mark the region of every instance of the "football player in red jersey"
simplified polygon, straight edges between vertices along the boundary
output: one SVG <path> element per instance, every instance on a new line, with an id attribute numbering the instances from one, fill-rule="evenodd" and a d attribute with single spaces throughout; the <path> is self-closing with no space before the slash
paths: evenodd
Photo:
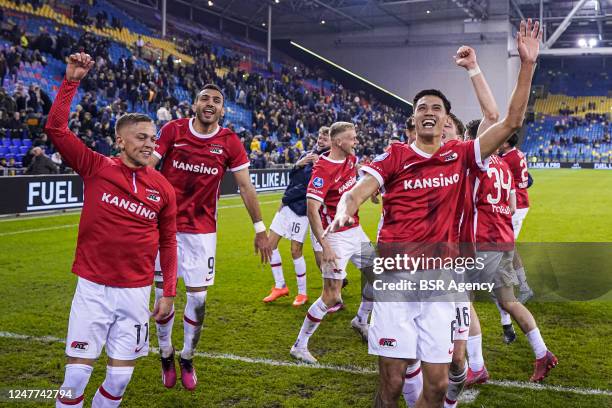
<path id="1" fill-rule="evenodd" d="M 187 292 L 187 300 L 183 316 L 184 338 L 183 348 L 180 352 L 181 381 L 186 389 L 193 390 L 198 382 L 193 363 L 193 356 L 200 337 L 205 311 L 205 304 L 208 287 L 214 283 L 216 258 L 217 207 L 222 178 L 228 169 L 233 173 L 246 208 L 254 224 L 255 232 L 255 250 L 260 252 L 262 261 L 268 262 L 271 252 L 255 189 L 251 182 L 248 168 L 250 163 L 245 150 L 237 135 L 232 131 L 219 125 L 220 118 L 224 115 L 224 94 L 216 85 L 207 84 L 198 94 L 193 105 L 194 117 L 174 120 L 164 125 L 159 134 L 158 145 L 149 164 L 155 166 L 163 158 L 161 172 L 175 188 L 178 211 L 177 215 L 178 275 L 183 278 Z M 160 348 L 163 384 L 169 389 L 176 384 L 176 373 L 171 335 L 174 319 L 173 312 L 168 318 L 157 321 L 157 331 Z M 156 273 L 156 299 L 162 295 L 160 287 L 161 273 Z"/>
<path id="2" fill-rule="evenodd" d="M 464 197 L 464 185 L 468 168 L 472 171 L 486 170 L 486 159 L 498 149 L 522 124 L 526 109 L 541 36 L 540 24 L 522 21 L 517 38 L 517 47 L 521 62 L 517 83 L 511 98 L 507 114 L 501 121 L 493 125 L 476 140 L 467 142 L 453 141 L 441 144 L 442 132 L 452 105 L 441 92 L 433 90 L 421 91 L 414 100 L 417 141 L 408 147 L 397 144 L 371 164 L 362 168 L 365 174 L 356 187 L 343 196 L 329 230 L 334 231 L 352 224 L 354 213 L 376 190 L 385 186 L 385 218 L 379 239 L 381 243 L 404 243 L 439 244 L 459 243 L 459 233 L 456 229 L 455 215 L 463 208 L 457 208 L 456 203 Z M 420 359 L 423 376 L 423 391 L 417 402 L 416 407 L 442 407 L 448 384 L 448 372 L 453 350 L 451 329 L 455 312 L 453 302 L 380 302 L 375 302 L 368 338 L 370 353 L 378 355 L 380 381 L 374 406 L 396 407 L 401 392 L 407 367 Z"/>
<path id="3" fill-rule="evenodd" d="M 513 175 L 514 181 L 516 185 L 516 199 L 517 203 L 516 210 L 512 217 L 513 228 L 515 239 L 518 239 L 524 220 L 529 210 L 529 201 L 527 188 L 530 187 L 527 160 L 523 152 L 516 147 L 520 138 L 516 133 L 503 144 L 499 151 L 500 157 L 508 164 Z M 519 294 L 518 299 L 522 304 L 529 300 L 534 294 L 527 282 L 526 275 L 519 253 L 515 251 L 513 264 L 516 271 L 519 282 Z"/>
<path id="4" fill-rule="evenodd" d="M 324 229 L 332 222 L 340 197 L 356 185 L 357 179 L 356 157 L 353 150 L 357 142 L 355 126 L 347 122 L 336 122 L 330 128 L 331 148 L 329 152 L 321 155 L 314 166 L 307 190 L 307 212 L 311 228 L 316 239 L 322 248 L 321 269 L 324 278 L 322 295 L 310 306 L 296 341 L 289 352 L 294 358 L 309 363 L 316 363 L 317 361 L 308 350 L 308 341 L 332 306 L 336 305 L 341 299 L 342 282 L 346 275 L 346 268 L 349 260 L 358 268 L 364 270 L 371 266 L 375 253 L 370 241 L 359 224 L 357 214 L 352 225 L 341 228 L 323 238 Z M 364 290 L 362 301 L 357 314 L 350 324 L 365 340 L 368 336 L 368 318 L 372 308 L 371 295 Z"/>
<path id="5" fill-rule="evenodd" d="M 475 181 L 473 190 L 475 222 L 474 226 L 477 257 L 485 260 L 484 267 L 478 280 L 495 283 L 495 295 L 501 307 L 515 319 L 529 341 L 535 356 L 534 371 L 530 380 L 536 382 L 542 381 L 557 364 L 559 360 L 547 348 L 534 318 L 528 309 L 515 298 L 513 288 L 519 281 L 513 265 L 515 233 L 513 229 L 512 215 L 516 208 L 517 200 L 514 179 L 508 164 L 497 155 L 491 155 L 488 170 L 479 172 L 475 176 Z M 486 382 L 488 375 L 485 366 L 473 368 L 471 362 L 467 385 Z M 481 335 L 479 323 L 475 329 L 470 331 L 470 336 Z M 478 353 L 483 354 L 481 348 Z"/>
<path id="6" fill-rule="evenodd" d="M 106 157 L 89 149 L 68 127 L 71 102 L 78 89 L 79 83 L 95 63 L 87 53 L 69 55 L 65 76 L 48 116 L 45 131 L 66 162 L 83 178 L 85 198 L 80 221 L 75 259 L 71 270 L 79 277 L 71 308 L 66 346 L 68 360 L 61 389 L 65 391 L 56 401 L 56 407 L 83 407 L 83 391 L 89 380 L 95 362 L 104 346 L 108 357 L 106 377 L 92 400 L 93 407 L 115 407 L 119 405 L 133 373 L 136 359 L 148 355 L 149 319 L 149 300 L 156 252 L 159 248 L 164 279 L 162 293 L 155 305 L 153 316 L 157 319 L 165 319 L 171 312 L 176 289 L 176 202 L 173 188 L 161 174 L 146 166 L 155 146 L 156 131 L 154 123 L 148 116 L 141 114 L 125 114 L 118 119 L 115 126 L 116 141 L 122 152 L 117 158 Z"/>

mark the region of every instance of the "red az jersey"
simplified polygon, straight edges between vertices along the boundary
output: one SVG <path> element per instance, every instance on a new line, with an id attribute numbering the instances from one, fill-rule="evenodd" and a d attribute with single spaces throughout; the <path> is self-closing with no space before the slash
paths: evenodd
<path id="1" fill-rule="evenodd" d="M 461 244 L 471 244 L 464 247 L 464 248 L 473 249 L 473 243 L 475 242 L 474 231 L 474 212 L 473 189 L 475 181 L 475 175 L 479 172 L 467 169 L 465 188 L 462 204 L 463 211 L 458 214 L 459 232 L 459 236 Z"/>
<path id="2" fill-rule="evenodd" d="M 102 285 L 117 287 L 142 287 L 152 285 L 155 259 L 159 247 L 162 270 L 164 276 L 164 296 L 175 296 L 177 263 L 176 222 L 176 203 L 174 189 L 160 173 L 149 167 L 129 168 L 118 158 L 109 158 L 91 150 L 74 134 L 67 127 L 71 102 L 80 83 L 64 80 L 54 101 L 44 130 L 66 162 L 82 177 L 84 184 L 84 204 L 80 220 L 75 258 L 72 269 L 78 276 Z"/>
<path id="3" fill-rule="evenodd" d="M 389 151 L 378 156 L 368 166 L 363 166 L 361 170 L 374 176 L 384 190 L 383 211 L 383 224 L 379 234 L 379 242 L 385 243 L 396 242 L 431 243 L 455 243 L 459 241 L 458 219 L 456 215 L 463 210 L 462 204 L 464 197 L 466 170 L 475 171 L 480 168 L 486 168 L 486 164 L 481 160 L 479 140 L 464 142 L 454 140 L 446 143 L 433 155 L 423 152 L 416 145 L 392 144 Z"/>
<path id="4" fill-rule="evenodd" d="M 474 231 L 477 247 L 482 250 L 487 248 L 487 244 L 496 244 L 489 247 L 493 250 L 511 250 L 514 245 L 514 237 L 511 212 L 509 203 L 510 195 L 514 188 L 513 177 L 508 165 L 498 156 L 492 155 L 489 159 L 489 167 L 484 171 L 475 172 L 476 178 L 473 188 L 474 200 Z"/>
<path id="5" fill-rule="evenodd" d="M 198 133 L 193 127 L 194 118 L 185 118 L 170 121 L 160 130 L 158 145 L 154 154 L 163 161 L 161 171 L 175 189 L 178 209 L 177 220 L 177 231 L 185 233 L 216 233 L 217 206 L 220 184 L 227 169 L 233 172 L 246 168 L 250 164 L 245 150 L 236 134 L 227 128 L 218 127 L 216 132 L 209 134 Z"/>
<path id="6" fill-rule="evenodd" d="M 500 156 L 508 165 L 513 176 L 514 182 L 516 189 L 517 209 L 528 208 L 529 204 L 527 188 L 528 184 L 528 170 L 527 161 L 524 153 L 516 148 L 512 148 L 511 150 Z"/>
<path id="7" fill-rule="evenodd" d="M 352 155 L 341 161 L 333 160 L 328 157 L 330 153 L 324 153 L 319 159 L 313 168 L 312 174 L 307 189 L 307 193 L 306 197 L 314 199 L 323 203 L 319 211 L 321 216 L 323 229 L 327 228 L 334 218 L 336 213 L 336 209 L 342 195 L 353 188 L 357 181 L 356 156 Z M 353 225 L 341 228 L 338 232 L 350 229 L 359 225 L 358 211 L 354 216 L 355 222 Z"/>

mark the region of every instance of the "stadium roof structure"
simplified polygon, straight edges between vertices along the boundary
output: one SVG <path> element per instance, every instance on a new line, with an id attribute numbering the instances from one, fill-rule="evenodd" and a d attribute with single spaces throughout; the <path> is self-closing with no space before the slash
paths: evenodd
<path id="1" fill-rule="evenodd" d="M 287 38 L 307 34 L 334 33 L 400 26 L 407 26 L 416 21 L 428 20 L 469 19 L 484 19 L 488 17 L 489 2 L 499 0 L 211 0 L 167 0 L 168 11 L 172 11 L 172 4 L 188 5 L 200 11 L 207 11 L 221 17 L 240 22 L 254 30 L 266 30 L 268 15 L 268 6 L 271 6 L 273 18 L 273 38 Z M 149 0 L 150 4 L 154 6 L 163 0 Z M 148 0 L 139 0 L 144 3 Z"/>
<path id="2" fill-rule="evenodd" d="M 509 20 L 516 28 L 521 19 L 528 17 L 543 20 L 545 47 L 548 51 L 560 50 L 569 54 L 569 49 L 579 53 L 586 48 L 598 49 L 606 54 L 612 54 L 612 0 L 128 0 L 124 2 L 145 5 L 157 10 L 162 10 L 162 3 L 166 3 L 168 13 L 197 21 L 206 15 L 207 24 L 217 24 L 223 29 L 246 32 L 247 36 L 264 41 L 271 21 L 271 34 L 273 39 L 291 39 L 307 35 L 326 34 L 335 35 L 354 32 L 364 32 L 393 27 L 408 27 L 417 23 L 451 20 L 481 21 L 486 20 Z"/>
<path id="3" fill-rule="evenodd" d="M 524 16 L 541 17 L 544 23 L 544 41 L 547 48 L 573 48 L 580 47 L 579 42 L 582 39 L 586 40 L 584 46 L 589 47 L 589 40 L 595 39 L 596 43 L 591 41 L 592 47 L 612 47 L 612 0 L 510 0 L 510 21 L 516 25 Z"/>

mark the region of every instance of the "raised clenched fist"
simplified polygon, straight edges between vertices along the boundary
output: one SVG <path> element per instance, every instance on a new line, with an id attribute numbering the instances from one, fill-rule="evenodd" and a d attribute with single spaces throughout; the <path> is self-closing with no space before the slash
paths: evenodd
<path id="1" fill-rule="evenodd" d="M 468 70 L 475 69 L 477 66 L 476 53 L 474 49 L 468 46 L 463 45 L 459 48 L 456 53 L 454 57 L 457 65 L 464 68 Z"/>
<path id="2" fill-rule="evenodd" d="M 90 55 L 82 52 L 80 53 L 71 54 L 68 58 L 68 62 L 66 70 L 66 79 L 72 81 L 79 81 L 86 76 L 86 75 L 93 66 L 95 62 Z"/>

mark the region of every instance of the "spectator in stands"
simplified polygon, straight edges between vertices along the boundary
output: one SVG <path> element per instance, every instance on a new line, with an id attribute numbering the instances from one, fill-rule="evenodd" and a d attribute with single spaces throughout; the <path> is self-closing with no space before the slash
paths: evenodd
<path id="1" fill-rule="evenodd" d="M 141 35 L 139 35 L 135 45 L 136 45 L 137 50 L 137 54 L 139 58 L 142 58 L 142 50 L 145 44 L 143 39 Z"/>
<path id="2" fill-rule="evenodd" d="M 16 138 L 21 138 L 23 132 L 26 128 L 21 118 L 21 115 L 19 111 L 15 111 L 11 119 L 9 119 L 7 125 L 7 129 L 11 129 L 11 137 Z"/>
<path id="3" fill-rule="evenodd" d="M 6 92 L 4 88 L 0 87 L 0 109 L 6 111 L 7 115 L 12 115 L 16 110 L 16 104 L 13 98 L 10 97 Z"/>
<path id="4" fill-rule="evenodd" d="M 168 108 L 168 104 L 167 104 L 160 106 L 160 107 L 157 111 L 157 119 L 160 125 L 162 125 L 172 120 L 172 116 L 169 111 Z"/>
<path id="5" fill-rule="evenodd" d="M 3 50 L 1 51 L 0 52 L 0 86 L 2 86 L 4 82 L 4 79 L 7 75 L 8 71 L 8 67 L 5 55 Z"/>
<path id="6" fill-rule="evenodd" d="M 52 174 L 56 174 L 58 171 L 58 169 L 54 162 L 49 157 L 45 155 L 44 150 L 40 147 L 34 147 L 32 150 L 33 158 L 27 169 L 26 174 L 33 175 Z"/>

